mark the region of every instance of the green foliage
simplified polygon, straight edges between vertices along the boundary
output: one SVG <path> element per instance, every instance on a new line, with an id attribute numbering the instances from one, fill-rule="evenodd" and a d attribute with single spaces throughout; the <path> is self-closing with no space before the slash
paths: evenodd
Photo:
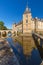
<path id="1" fill-rule="evenodd" d="M 3 25 L 2 30 L 7 30 L 7 28 L 8 27 L 4 26 Z"/>
<path id="2" fill-rule="evenodd" d="M 4 22 L 2 21 L 0 21 L 0 26 L 4 26 Z"/>
<path id="3" fill-rule="evenodd" d="M 4 26 L 4 22 L 2 21 L 0 21 L 0 30 L 7 30 L 7 28 L 8 27 Z"/>

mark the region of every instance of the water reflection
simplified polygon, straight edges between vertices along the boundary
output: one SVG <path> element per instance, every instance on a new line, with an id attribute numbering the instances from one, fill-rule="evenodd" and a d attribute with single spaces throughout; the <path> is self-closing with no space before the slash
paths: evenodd
<path id="1" fill-rule="evenodd" d="M 21 65 L 26 65 L 26 60 L 21 50 L 21 54 L 20 52 L 18 52 L 17 46 L 13 45 L 16 43 L 14 42 L 13 42 L 12 38 L 7 38 L 7 42 L 8 41 L 10 45 L 13 50 L 13 51 L 18 59 L 18 60 L 20 64 Z M 18 45 L 19 47 L 19 44 Z"/>
<path id="2" fill-rule="evenodd" d="M 13 36 L 12 35 L 12 33 L 10 32 L 6 35 L 9 37 Z"/>
<path id="3" fill-rule="evenodd" d="M 24 65 L 40 65 L 42 61 L 38 50 L 35 46 L 35 44 L 32 38 L 30 37 L 20 37 L 19 36 L 18 41 L 15 42 L 15 44 L 20 46 L 21 44 L 23 51 L 23 52 L 25 55 L 26 63 L 28 63 Z M 27 55 L 26 56 L 26 54 L 27 54 Z"/>
<path id="4" fill-rule="evenodd" d="M 31 55 L 32 56 L 28 57 L 27 62 L 28 65 L 40 65 L 41 61 L 41 59 L 39 53 L 37 49 L 33 49 L 31 53 Z"/>
<path id="5" fill-rule="evenodd" d="M 10 60 L 10 58 L 9 59 L 10 61 L 9 61 L 9 65 L 12 65 L 12 63 L 14 64 L 14 62 L 17 62 L 17 64 L 14 65 L 18 65 L 19 64 L 19 65 L 40 65 L 42 60 L 41 59 L 39 52 L 38 52 L 38 49 L 35 47 L 34 43 L 31 37 L 30 38 L 29 37 L 19 37 L 17 42 L 17 39 L 8 38 L 6 40 L 9 42 L 9 47 L 13 49 L 13 53 L 12 54 L 14 54 L 12 55 L 14 57 Z M 7 56 L 5 57 L 7 59 L 9 55 L 9 54 L 7 55 L 7 53 L 10 53 L 8 52 L 6 53 Z M 15 61 L 13 62 L 13 60 Z M 6 65 L 8 65 L 7 63 Z M 26 52 L 26 51 L 28 51 Z M 7 61 L 5 60 L 5 61 Z M 31 41 L 32 40 L 32 41 Z M 14 55 L 14 56 L 13 55 Z M 12 61 L 12 62 L 11 61 Z M 5 64 L 4 64 L 5 65 Z"/>

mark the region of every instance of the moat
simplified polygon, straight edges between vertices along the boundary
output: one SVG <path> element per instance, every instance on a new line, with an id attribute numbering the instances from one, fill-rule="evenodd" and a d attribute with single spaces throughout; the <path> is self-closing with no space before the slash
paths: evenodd
<path id="1" fill-rule="evenodd" d="M 40 65 L 42 61 L 41 57 L 40 56 L 38 49 L 36 48 L 36 46 L 35 46 L 34 42 L 31 37 L 20 37 L 18 38 L 18 37 L 17 38 L 11 38 L 11 37 L 7 38 L 5 40 L 8 41 L 8 44 L 5 46 L 5 48 L 3 47 L 3 42 L 0 43 L 0 46 L 2 44 L 2 50 L 0 49 L 1 50 L 0 52 L 0 65 Z M 3 52 L 3 55 L 1 56 L 2 53 L 1 52 Z M 4 52 L 2 50 L 6 50 Z M 32 41 L 32 42 L 31 42 Z M 1 47 L 0 47 L 1 48 Z M 6 52 L 7 51 L 7 52 Z"/>

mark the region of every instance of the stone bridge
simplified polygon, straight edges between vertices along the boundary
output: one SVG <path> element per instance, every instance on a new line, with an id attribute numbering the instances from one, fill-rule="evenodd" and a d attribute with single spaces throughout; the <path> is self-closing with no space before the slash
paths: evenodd
<path id="1" fill-rule="evenodd" d="M 11 29 L 12 30 L 0 30 L 0 34 L 2 38 L 2 35 L 5 31 L 7 36 L 8 33 L 11 33 L 13 36 L 14 32 L 17 34 L 17 32 Z"/>
<path id="2" fill-rule="evenodd" d="M 41 57 L 43 60 L 43 36 L 40 35 L 36 33 L 32 33 L 33 38 L 36 46 L 39 51 Z"/>

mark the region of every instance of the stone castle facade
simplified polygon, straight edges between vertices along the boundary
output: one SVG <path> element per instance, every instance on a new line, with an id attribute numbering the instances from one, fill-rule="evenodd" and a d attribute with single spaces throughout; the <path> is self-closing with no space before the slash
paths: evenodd
<path id="1" fill-rule="evenodd" d="M 24 34 L 24 33 L 28 33 L 37 32 L 35 31 L 39 32 L 43 32 L 43 20 L 41 19 L 36 18 L 38 17 L 32 18 L 32 15 L 29 8 L 27 7 L 29 6 L 27 6 L 25 11 L 23 15 L 23 20 L 17 24 L 13 24 L 12 30 L 16 32 L 20 32 Z"/>

